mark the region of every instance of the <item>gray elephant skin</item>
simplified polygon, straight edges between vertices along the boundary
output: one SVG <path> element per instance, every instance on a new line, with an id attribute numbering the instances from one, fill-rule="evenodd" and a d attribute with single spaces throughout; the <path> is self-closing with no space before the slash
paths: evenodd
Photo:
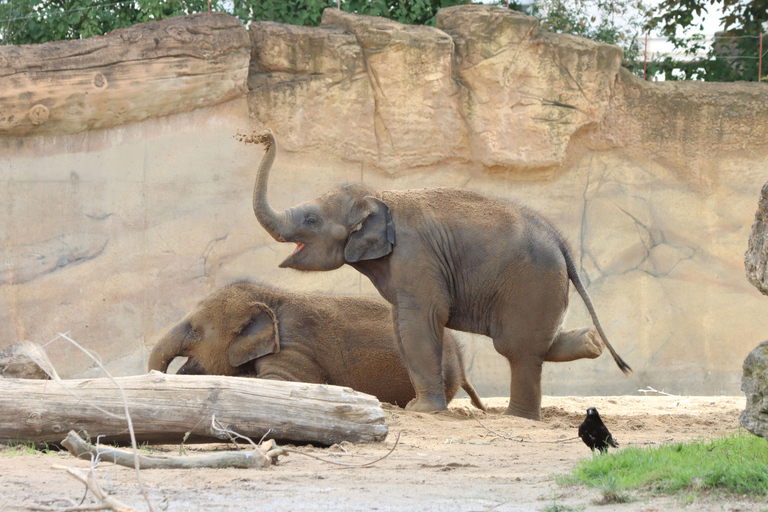
<path id="1" fill-rule="evenodd" d="M 238 282 L 217 290 L 204 299 L 163 337 L 159 340 L 151 353 L 148 365 L 149 370 L 166 371 L 169 363 L 176 357 L 185 356 L 189 358 L 177 373 L 240 376 L 343 386 L 376 396 L 381 401 L 404 406 L 416 396 L 397 344 L 392 325 L 392 313 L 389 305 L 380 300 L 356 296 L 293 293 L 249 282 Z M 443 341 L 443 381 L 447 400 L 452 399 L 461 386 L 479 409 L 486 409 L 467 379 L 459 345 L 451 333 L 446 332 Z"/>
<path id="2" fill-rule="evenodd" d="M 394 326 L 417 397 L 405 408 L 425 412 L 448 408 L 441 372 L 444 327 L 491 336 L 496 350 L 508 360 L 511 369 L 510 400 L 505 413 L 540 420 L 541 403 L 541 374 L 543 361 L 568 361 L 599 356 L 604 343 L 624 374 L 632 371 L 609 343 L 565 241 L 545 219 L 523 206 L 459 188 L 438 188 L 380 192 L 361 184 L 348 184 L 331 190 L 317 198 L 277 213 L 266 198 L 269 175 L 277 150 L 273 133 L 268 130 L 245 141 L 265 144 L 266 151 L 258 170 L 253 197 L 254 212 L 261 225 L 276 241 L 297 243 L 295 251 L 279 266 L 308 271 L 328 271 L 349 264 L 369 278 L 383 297 L 393 306 Z M 588 309 L 595 326 L 564 332 L 561 325 L 568 304 L 571 281 Z"/>

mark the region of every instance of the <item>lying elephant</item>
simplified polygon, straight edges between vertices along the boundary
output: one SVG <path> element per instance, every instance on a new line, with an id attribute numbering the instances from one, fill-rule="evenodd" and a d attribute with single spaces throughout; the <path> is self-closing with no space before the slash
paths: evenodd
<path id="1" fill-rule="evenodd" d="M 296 243 L 296 249 L 279 267 L 327 272 L 348 264 L 370 279 L 383 298 L 393 306 L 394 325 L 417 397 L 407 408 L 424 413 L 448 407 L 441 380 L 443 332 L 446 328 L 490 336 L 497 352 L 507 358 L 511 372 L 508 414 L 539 420 L 541 411 L 541 377 L 543 361 L 566 361 L 600 356 L 603 343 L 620 369 L 628 375 L 632 370 L 614 349 L 605 334 L 566 242 L 553 226 L 534 212 L 519 205 L 460 188 L 443 188 L 379 191 L 362 184 L 350 184 L 333 189 L 318 197 L 280 212 L 272 209 L 267 197 L 269 175 L 276 153 L 276 142 L 270 130 L 251 139 L 265 144 L 266 150 L 257 174 L 253 197 L 253 209 L 260 224 L 276 241 Z M 571 281 L 589 311 L 594 327 L 565 331 L 561 327 L 568 304 Z"/>
<path id="2" fill-rule="evenodd" d="M 166 371 L 169 363 L 178 355 L 190 358 L 177 373 L 243 376 L 344 386 L 376 396 L 380 401 L 404 406 L 416 396 L 399 350 L 392 325 L 392 311 L 386 303 L 374 299 L 351 296 L 292 293 L 248 282 L 237 282 L 216 291 L 204 299 L 158 342 L 151 353 L 148 366 L 150 370 Z M 447 400 L 452 400 L 461 385 L 477 408 L 486 409 L 466 376 L 460 348 L 451 333 L 446 332 L 443 341 L 443 383 Z"/>

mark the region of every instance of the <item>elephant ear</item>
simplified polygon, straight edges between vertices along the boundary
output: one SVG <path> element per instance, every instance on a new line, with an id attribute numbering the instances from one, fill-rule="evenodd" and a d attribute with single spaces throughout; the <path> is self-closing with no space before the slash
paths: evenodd
<path id="1" fill-rule="evenodd" d="M 260 302 L 253 302 L 250 308 L 252 314 L 243 324 L 231 343 L 228 352 L 229 363 L 233 366 L 239 366 L 255 359 L 271 354 L 276 353 L 280 351 L 278 328 L 278 322 L 271 308 Z"/>
<path id="2" fill-rule="evenodd" d="M 395 243 L 395 230 L 388 205 L 380 199 L 372 196 L 366 196 L 357 203 L 351 212 L 352 218 L 350 223 L 353 227 L 347 240 L 344 253 L 346 262 L 352 263 L 364 260 L 378 259 L 389 254 Z"/>

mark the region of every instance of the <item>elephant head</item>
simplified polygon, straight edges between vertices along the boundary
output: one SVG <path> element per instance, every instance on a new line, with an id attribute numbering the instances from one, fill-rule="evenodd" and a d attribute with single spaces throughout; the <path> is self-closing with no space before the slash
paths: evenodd
<path id="1" fill-rule="evenodd" d="M 242 366 L 258 358 L 279 352 L 280 348 L 277 319 L 272 309 L 262 302 L 255 301 L 244 291 L 234 285 L 213 293 L 204 300 L 158 341 L 150 356 L 148 366 L 149 370 L 166 371 L 169 363 L 176 357 L 185 356 L 190 358 L 179 373 L 199 374 L 238 375 L 249 372 Z"/>
<path id="2" fill-rule="evenodd" d="M 337 269 L 344 264 L 384 257 L 391 252 L 395 242 L 395 231 L 389 209 L 374 190 L 359 184 L 348 185 L 334 189 L 314 200 L 303 203 L 282 212 L 277 212 L 270 206 L 267 196 L 267 186 L 271 167 L 275 157 L 277 146 L 273 133 L 269 130 L 256 137 L 256 142 L 263 143 L 267 150 L 259 168 L 253 194 L 253 206 L 256 217 L 267 232 L 278 242 L 292 242 L 297 244 L 295 251 L 279 267 L 313 271 Z"/>

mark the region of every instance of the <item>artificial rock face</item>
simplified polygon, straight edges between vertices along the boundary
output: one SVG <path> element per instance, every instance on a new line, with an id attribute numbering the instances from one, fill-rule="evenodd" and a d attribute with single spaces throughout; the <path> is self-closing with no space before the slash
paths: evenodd
<path id="1" fill-rule="evenodd" d="M 561 164 L 571 138 L 580 128 L 597 122 L 605 115 L 622 59 L 622 51 L 619 47 L 594 42 L 583 38 L 540 32 L 538 19 L 507 9 L 477 5 L 446 8 L 437 12 L 436 26 L 452 36 L 456 47 L 456 64 L 454 75 L 460 86 L 460 107 L 467 126 L 472 157 L 487 167 L 541 168 Z"/>
<path id="2" fill-rule="evenodd" d="M 488 168 L 536 169 L 561 164 L 572 136 L 582 127 L 598 123 L 605 114 L 621 62 L 621 48 L 579 38 L 539 32 L 537 19 L 505 9 L 486 6 L 459 6 L 438 11 L 436 27 L 404 25 L 388 19 L 350 14 L 326 8 L 320 28 L 298 27 L 267 22 L 251 23 L 252 56 L 249 83 L 249 109 L 257 121 L 276 130 L 284 150 L 295 151 L 317 148 L 396 175 L 417 167 L 475 161 Z"/>
<path id="3" fill-rule="evenodd" d="M 747 430 L 756 435 L 768 438 L 768 340 L 759 345 L 748 355 L 743 364 L 742 390 L 746 393 L 747 403 L 746 409 L 741 413 L 739 420 L 742 426 Z"/>
<path id="4" fill-rule="evenodd" d="M 328 8 L 324 13 L 321 26 L 314 28 L 263 22 L 251 24 L 252 56 L 249 83 L 249 107 L 252 115 L 260 122 L 279 133 L 281 146 L 288 151 L 316 149 L 392 171 L 456 160 L 466 161 L 468 157 L 456 96 L 457 89 L 451 75 L 454 45 L 448 34 L 431 27 L 405 25 L 384 18 L 354 15 Z"/>
<path id="5" fill-rule="evenodd" d="M 0 341 L 0 349 L 15 340 L 47 340 L 64 331 L 101 356 L 113 376 L 144 372 L 149 344 L 210 291 L 245 277 L 305 291 L 378 294 L 371 284 L 351 267 L 328 273 L 287 272 L 277 267 L 289 251 L 260 229 L 250 209 L 255 171 L 264 149 L 237 141 L 235 133 L 272 127 L 280 144 L 270 199 L 280 209 L 317 196 L 337 184 L 359 181 L 382 191 L 439 186 L 463 187 L 530 206 L 554 222 L 571 243 L 584 280 L 612 341 L 625 353 L 638 374 L 628 379 L 615 377 L 610 358 L 545 366 L 544 391 L 551 394 L 628 394 L 649 383 L 685 394 L 738 394 L 744 357 L 765 335 L 766 298 L 744 280 L 744 251 L 753 221 L 756 195 L 768 177 L 768 88 L 757 83 L 647 82 L 617 65 L 620 49 L 574 37 L 544 33 L 533 18 L 491 6 L 467 5 L 442 10 L 435 27 L 407 27 L 392 21 L 329 11 L 318 28 L 253 22 L 247 31 L 238 20 L 225 14 L 197 15 L 155 21 L 86 40 L 0 47 Z M 489 397 L 508 392 L 508 365 L 487 339 L 464 334 L 473 383 Z M 59 344 L 45 347 L 63 378 L 93 377 L 92 360 Z M 589 324 L 588 313 L 573 302 L 564 328 Z"/>
<path id="6" fill-rule="evenodd" d="M 200 107 L 224 102 L 242 95 L 246 87 L 249 39 L 247 32 L 237 19 L 227 15 L 215 13 L 170 18 L 114 31 L 107 35 L 72 41 L 57 41 L 34 45 L 4 46 L 0 49 L 0 136 L 18 137 L 28 135 L 74 133 L 119 125 L 191 110 Z"/>

